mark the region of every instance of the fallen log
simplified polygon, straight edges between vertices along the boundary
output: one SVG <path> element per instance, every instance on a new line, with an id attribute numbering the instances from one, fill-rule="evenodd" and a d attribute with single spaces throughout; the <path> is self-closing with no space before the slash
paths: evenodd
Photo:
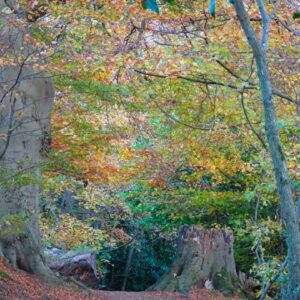
<path id="1" fill-rule="evenodd" d="M 52 270 L 58 272 L 62 276 L 68 277 L 72 277 L 78 281 L 89 287 L 96 287 L 99 283 L 100 278 L 97 273 L 96 264 L 96 257 L 95 253 L 91 252 L 80 253 L 71 251 L 66 253 L 59 249 L 53 248 L 54 249 L 47 250 L 45 254 L 47 264 Z"/>

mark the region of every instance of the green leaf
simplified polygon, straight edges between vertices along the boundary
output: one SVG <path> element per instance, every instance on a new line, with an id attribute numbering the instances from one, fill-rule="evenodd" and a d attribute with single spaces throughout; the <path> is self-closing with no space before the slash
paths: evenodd
<path id="1" fill-rule="evenodd" d="M 244 194 L 244 199 L 249 202 L 252 201 L 255 197 L 256 196 L 254 191 L 251 191 Z"/>
<path id="2" fill-rule="evenodd" d="M 142 0 L 142 1 L 141 5 L 143 9 L 147 9 L 147 7 L 146 0 Z"/>
<path id="3" fill-rule="evenodd" d="M 300 12 L 297 12 L 293 13 L 293 19 L 297 19 L 300 18 Z"/>
<path id="4" fill-rule="evenodd" d="M 215 17 L 215 4 L 216 0 L 210 0 L 209 11 L 212 16 Z"/>

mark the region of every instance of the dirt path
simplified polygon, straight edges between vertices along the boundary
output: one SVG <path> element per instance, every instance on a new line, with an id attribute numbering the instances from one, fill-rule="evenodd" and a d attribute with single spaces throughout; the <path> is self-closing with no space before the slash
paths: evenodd
<path id="1" fill-rule="evenodd" d="M 142 292 L 108 292 L 104 291 L 98 292 L 102 300 L 208 300 L 212 299 L 217 300 L 224 300 L 224 297 L 220 295 L 212 293 L 204 289 L 201 289 L 187 295 L 184 295 L 176 293 L 172 293 Z M 226 298 L 228 300 L 231 298 Z"/>
<path id="2" fill-rule="evenodd" d="M 123 292 L 101 291 L 93 291 L 91 292 L 83 290 L 79 291 L 70 286 L 55 286 L 48 284 L 35 276 L 21 271 L 15 271 L 3 265 L 0 260 L 0 300 L 226 300 L 224 299 L 230 300 L 230 298 L 224 298 L 222 295 L 210 292 L 205 289 L 194 290 L 188 295 L 184 295 L 176 293 L 146 292 Z"/>

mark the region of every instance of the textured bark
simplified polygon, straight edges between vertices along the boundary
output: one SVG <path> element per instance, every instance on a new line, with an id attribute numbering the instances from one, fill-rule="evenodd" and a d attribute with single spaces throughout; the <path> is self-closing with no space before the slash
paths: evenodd
<path id="1" fill-rule="evenodd" d="M 49 136 L 50 120 L 50 115 L 54 94 L 53 86 L 51 80 L 34 75 L 34 69 L 23 60 L 20 64 L 0 66 L 0 99 L 1 103 L 0 110 L 0 168 L 1 172 L 0 193 L 0 252 L 14 267 L 18 267 L 30 272 L 46 275 L 50 275 L 50 270 L 45 266 L 42 251 L 38 221 L 39 207 L 39 184 L 29 181 L 22 184 L 12 183 L 11 179 L 16 179 L 18 175 L 24 175 L 29 170 L 35 177 L 40 177 L 39 167 L 42 160 L 42 150 Z M 23 37 L 27 33 L 15 26 L 0 26 L 0 41 L 1 51 L 8 51 L 12 56 L 20 58 L 29 56 L 31 49 L 21 49 Z M 13 17 L 0 15 L 1 24 L 8 24 L 8 19 Z M 4 4 L 0 0 L 0 9 Z"/>
<path id="2" fill-rule="evenodd" d="M 265 126 L 268 143 L 273 165 L 278 193 L 280 198 L 282 211 L 287 230 L 288 262 L 288 285 L 287 292 L 284 298 L 289 300 L 300 299 L 300 235 L 298 222 L 296 215 L 295 206 L 285 159 L 277 125 L 277 119 L 272 92 L 272 85 L 266 55 L 267 39 L 261 45 L 258 40 L 254 29 L 249 19 L 242 0 L 234 0 L 234 5 L 240 22 L 247 38 L 248 42 L 252 49 L 256 62 L 262 101 L 264 110 Z M 269 28 L 266 26 L 263 27 L 263 36 L 267 37 Z M 270 22 L 269 17 L 262 15 L 266 22 Z M 264 7 L 260 10 L 264 12 Z M 259 4 L 263 6 L 263 2 Z"/>
<path id="3" fill-rule="evenodd" d="M 235 263 L 233 253 L 233 232 L 222 229 L 205 229 L 201 227 L 193 226 L 184 226 L 180 228 L 176 256 L 174 261 L 168 273 L 163 276 L 150 290 L 161 290 L 186 292 L 193 287 L 203 287 L 207 281 L 211 282 L 213 288 L 221 291 L 226 294 L 231 294 L 234 292 L 237 278 Z"/>

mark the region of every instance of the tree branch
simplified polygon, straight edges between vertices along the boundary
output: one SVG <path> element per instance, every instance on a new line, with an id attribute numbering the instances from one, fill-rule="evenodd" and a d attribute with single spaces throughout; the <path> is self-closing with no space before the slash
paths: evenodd
<path id="1" fill-rule="evenodd" d="M 10 100 L 11 104 L 9 119 L 8 129 L 7 133 L 7 137 L 6 140 L 5 145 L 0 155 L 0 159 L 1 161 L 6 152 L 9 145 L 11 136 L 13 131 L 13 124 L 16 100 L 16 98 L 11 94 L 14 92 L 11 92 Z"/>
<path id="2" fill-rule="evenodd" d="M 133 69 L 136 73 L 151 77 L 162 78 L 160 79 L 173 78 L 180 79 L 196 83 L 200 83 L 208 85 L 214 85 L 226 87 L 236 90 L 239 90 L 238 86 L 237 86 L 233 84 L 227 84 L 223 82 L 215 81 L 210 79 L 200 78 L 195 78 L 178 75 L 179 76 L 171 76 L 162 74 L 158 74 L 145 71 L 138 69 Z M 244 86 L 243 90 L 259 90 L 259 87 L 253 83 L 249 82 L 248 81 L 241 78 L 222 63 L 224 65 L 223 68 L 227 70 L 233 76 L 249 84 L 249 86 Z M 273 88 L 273 95 L 275 95 L 288 101 L 295 104 L 300 105 L 300 101 L 298 101 L 292 97 L 277 89 Z"/>
<path id="3" fill-rule="evenodd" d="M 268 148 L 266 144 L 260 135 L 255 129 L 248 115 L 244 102 L 244 96 L 243 92 L 240 93 L 241 97 L 241 104 L 243 111 L 245 117 L 252 131 L 256 137 L 257 137 L 264 149 L 268 151 Z"/>
<path id="4" fill-rule="evenodd" d="M 254 56 L 257 56 L 261 51 L 260 43 L 259 42 L 256 33 L 245 8 L 243 0 L 234 0 L 234 4 L 237 15 L 244 32 L 251 48 L 252 48 Z"/>
<path id="5" fill-rule="evenodd" d="M 269 289 L 272 285 L 279 277 L 280 275 L 284 270 L 288 263 L 288 257 L 286 257 L 284 261 L 281 265 L 277 272 L 264 287 L 262 292 L 259 298 L 259 300 L 264 300 L 267 295 L 267 293 Z"/>
<path id="6" fill-rule="evenodd" d="M 205 84 L 210 85 L 216 85 L 221 86 L 228 87 L 232 89 L 238 90 L 238 88 L 236 85 L 232 84 L 226 84 L 226 83 L 213 80 L 209 79 L 201 78 L 195 78 L 183 76 L 182 75 L 172 76 L 160 74 L 152 73 L 145 71 L 140 70 L 138 69 L 134 69 L 135 72 L 146 76 L 155 77 L 164 79 L 169 78 L 173 78 L 180 79 L 192 82 Z M 256 86 L 250 86 L 245 88 L 245 89 L 249 89 L 256 90 L 259 88 Z"/>
<path id="7" fill-rule="evenodd" d="M 268 40 L 269 34 L 270 18 L 266 10 L 263 0 L 256 0 L 262 17 L 262 29 L 261 48 L 264 53 L 265 53 L 267 49 Z"/>
<path id="8" fill-rule="evenodd" d="M 296 36 L 300 36 L 300 32 L 296 31 L 296 30 L 290 27 L 276 15 L 274 16 L 274 20 L 278 22 L 283 27 L 288 31 L 292 33 Z"/>
<path id="9" fill-rule="evenodd" d="M 160 107 L 156 101 L 154 101 L 155 104 L 160 111 L 168 118 L 174 121 L 175 122 L 187 127 L 192 128 L 190 129 L 195 129 L 199 130 L 208 131 L 213 129 L 212 127 L 202 126 L 197 126 L 189 124 L 171 115 L 170 114 Z"/>
<path id="10" fill-rule="evenodd" d="M 300 101 L 299 101 L 295 99 L 289 95 L 288 95 L 273 87 L 272 93 L 277 96 L 288 101 L 297 105 L 300 105 Z"/>

